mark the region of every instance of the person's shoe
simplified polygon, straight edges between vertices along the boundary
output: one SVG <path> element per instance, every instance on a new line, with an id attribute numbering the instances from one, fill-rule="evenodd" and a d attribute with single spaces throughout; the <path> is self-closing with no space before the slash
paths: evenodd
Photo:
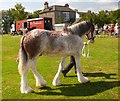
<path id="1" fill-rule="evenodd" d="M 63 70 L 62 73 L 65 78 L 66 76 L 66 74 Z"/>
<path id="2" fill-rule="evenodd" d="M 77 74 L 77 71 L 75 69 L 75 74 Z M 83 71 L 82 74 L 84 74 Z"/>

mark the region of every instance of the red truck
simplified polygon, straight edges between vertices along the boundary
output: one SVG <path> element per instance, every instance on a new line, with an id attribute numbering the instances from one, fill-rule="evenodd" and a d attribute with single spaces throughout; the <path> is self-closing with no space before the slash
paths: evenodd
<path id="1" fill-rule="evenodd" d="M 52 18 L 44 17 L 42 18 L 36 18 L 24 20 L 22 20 L 16 21 L 13 25 L 12 23 L 12 27 L 11 31 L 13 34 L 17 33 L 18 34 L 22 34 L 22 29 L 32 30 L 33 29 L 41 29 L 52 30 Z"/>

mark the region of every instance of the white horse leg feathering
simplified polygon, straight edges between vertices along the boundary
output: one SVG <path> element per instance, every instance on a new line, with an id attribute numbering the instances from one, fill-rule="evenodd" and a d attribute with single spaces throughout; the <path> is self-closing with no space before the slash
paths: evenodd
<path id="1" fill-rule="evenodd" d="M 63 69 L 65 63 L 66 57 L 63 57 L 61 60 L 60 64 L 59 65 L 58 71 L 55 76 L 52 83 L 55 87 L 56 86 L 61 85 L 60 80 L 60 74 Z"/>
<path id="2" fill-rule="evenodd" d="M 79 82 L 84 83 L 88 82 L 89 81 L 88 78 L 83 76 L 80 66 L 80 56 L 75 56 L 76 66 L 77 73 L 78 79 Z"/>

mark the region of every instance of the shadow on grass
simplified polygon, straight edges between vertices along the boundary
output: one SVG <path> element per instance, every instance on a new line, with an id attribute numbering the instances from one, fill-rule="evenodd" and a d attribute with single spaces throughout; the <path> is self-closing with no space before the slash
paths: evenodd
<path id="1" fill-rule="evenodd" d="M 110 76 L 115 76 L 117 74 L 108 74 L 101 72 L 98 72 L 94 73 L 83 73 L 84 76 L 91 77 L 105 77 L 107 79 L 116 79 Z M 70 76 L 65 76 L 68 77 L 77 77 L 77 75 L 68 75 Z"/>
<path id="2" fill-rule="evenodd" d="M 119 82 L 120 84 L 120 82 L 116 81 L 106 82 L 108 81 L 100 81 L 96 82 L 90 82 L 83 84 L 64 84 L 60 86 L 55 89 L 50 88 L 52 87 L 47 87 L 39 88 L 43 90 L 44 89 L 47 91 L 44 91 L 36 93 L 36 94 L 45 95 L 58 95 L 73 96 L 89 96 L 94 95 L 98 93 L 100 93 L 113 88 L 116 87 L 120 86 Z M 85 76 L 90 77 L 105 77 L 107 79 L 116 79 L 111 76 L 115 76 L 117 74 L 107 74 L 100 72 L 96 72 L 98 73 L 83 73 Z M 76 77 L 76 75 L 71 75 L 73 76 L 66 76 L 69 77 Z M 56 91 L 58 90 L 61 92 Z"/>
<path id="3" fill-rule="evenodd" d="M 36 94 L 45 95 L 57 95 L 72 96 L 89 96 L 94 95 L 98 93 L 100 93 L 113 88 L 116 87 L 120 86 L 120 82 L 116 81 L 109 82 L 103 81 L 99 81 L 97 82 L 90 82 L 83 84 L 64 84 L 60 86 L 55 89 L 53 89 L 49 87 L 46 88 L 46 91 L 44 91 L 36 93 Z M 55 90 L 60 90 L 59 92 Z"/>
<path id="4" fill-rule="evenodd" d="M 101 72 L 97 72 L 95 73 L 83 73 L 85 76 L 90 77 L 88 76 L 93 77 L 105 77 L 107 79 L 116 79 L 110 76 L 115 76 L 116 74 L 111 73 L 113 74 L 108 74 Z"/>

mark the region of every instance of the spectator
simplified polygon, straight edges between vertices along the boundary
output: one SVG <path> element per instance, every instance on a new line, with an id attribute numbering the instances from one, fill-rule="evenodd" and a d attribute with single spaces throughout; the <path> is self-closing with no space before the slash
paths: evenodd
<path id="1" fill-rule="evenodd" d="M 106 35 L 107 24 L 104 24 L 103 28 L 104 32 L 104 35 Z"/>
<path id="2" fill-rule="evenodd" d="M 118 26 L 118 36 L 120 36 L 120 26 Z"/>
<path id="3" fill-rule="evenodd" d="M 67 66 L 67 67 L 62 70 L 62 72 L 65 78 L 66 76 L 66 75 L 74 65 L 75 71 L 75 75 L 77 73 L 76 68 L 75 58 L 72 56 L 70 58 L 70 62 Z"/>
<path id="4" fill-rule="evenodd" d="M 116 35 L 118 35 L 118 23 L 116 23 L 114 28 L 115 34 Z"/>
<path id="5" fill-rule="evenodd" d="M 109 35 L 109 26 L 107 25 L 106 29 L 105 32 L 106 30 L 106 35 Z"/>
<path id="6" fill-rule="evenodd" d="M 100 27 L 98 31 L 99 35 L 102 35 L 102 30 L 103 32 L 102 26 L 101 29 Z"/>
<path id="7" fill-rule="evenodd" d="M 98 31 L 98 25 L 96 23 L 95 28 L 95 34 L 98 35 L 99 34 Z"/>
<path id="8" fill-rule="evenodd" d="M 28 32 L 28 28 L 26 26 L 25 32 L 26 30 L 26 34 Z"/>
<path id="9" fill-rule="evenodd" d="M 111 37 L 114 33 L 114 24 L 111 24 L 110 27 L 110 31 Z"/>

